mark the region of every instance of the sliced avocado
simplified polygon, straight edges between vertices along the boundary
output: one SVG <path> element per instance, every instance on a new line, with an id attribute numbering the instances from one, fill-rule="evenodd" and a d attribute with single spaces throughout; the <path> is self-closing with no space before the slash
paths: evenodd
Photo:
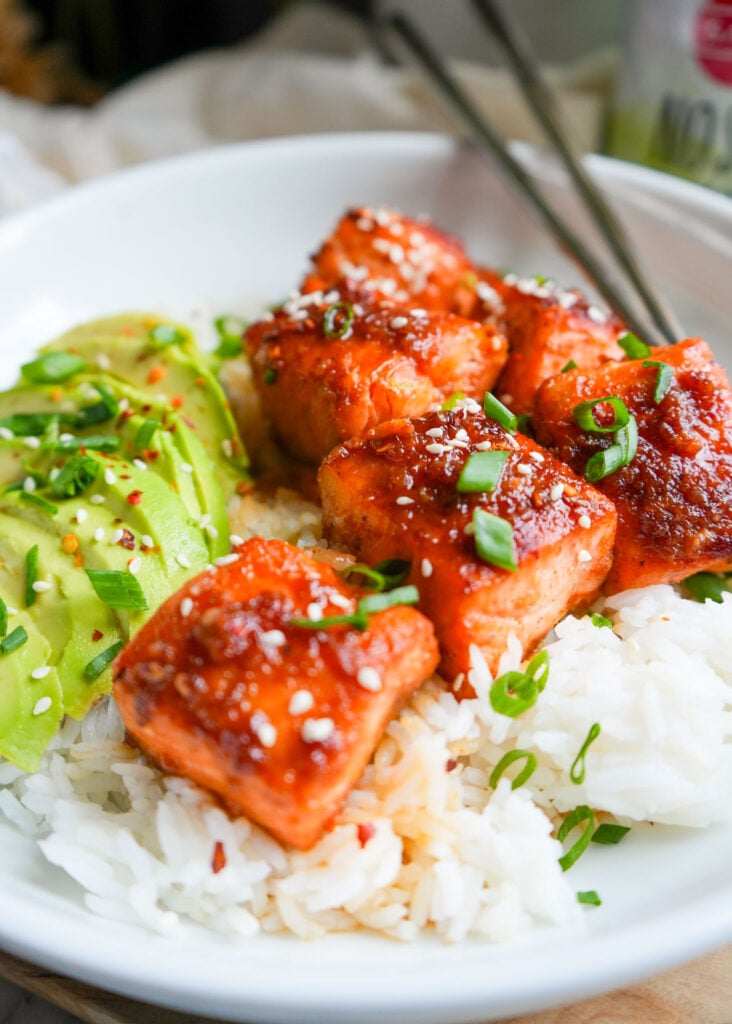
<path id="1" fill-rule="evenodd" d="M 207 368 L 205 359 L 186 329 L 156 316 L 141 314 L 125 314 L 82 325 L 66 333 L 46 346 L 43 351 L 69 351 L 86 359 L 89 373 L 102 369 L 105 374 L 126 382 L 153 398 L 178 402 L 181 414 L 196 432 L 203 446 L 217 463 L 227 499 L 246 472 L 248 462 L 228 402 L 219 383 Z M 164 324 L 179 331 L 183 340 L 180 344 L 159 344 L 151 333 Z"/>

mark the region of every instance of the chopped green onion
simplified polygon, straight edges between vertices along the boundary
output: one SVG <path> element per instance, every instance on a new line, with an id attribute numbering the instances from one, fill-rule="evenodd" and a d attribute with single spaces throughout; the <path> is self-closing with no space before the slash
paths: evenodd
<path id="1" fill-rule="evenodd" d="M 539 286 L 543 286 L 547 284 L 547 282 L 551 280 L 548 276 L 542 275 L 536 274 L 538 275 L 534 275 L 534 279 Z"/>
<path id="2" fill-rule="evenodd" d="M 590 617 L 593 625 L 599 628 L 606 627 L 613 628 L 613 621 L 599 613 L 592 613 Z"/>
<path id="3" fill-rule="evenodd" d="M 618 431 L 615 436 L 615 441 L 620 447 L 622 452 L 623 466 L 629 464 L 633 459 L 637 453 L 638 441 L 638 433 L 637 422 L 634 416 L 631 415 L 627 424 Z"/>
<path id="4" fill-rule="evenodd" d="M 263 379 L 265 384 L 269 386 L 273 385 L 277 379 L 277 369 L 269 365 L 264 372 Z"/>
<path id="5" fill-rule="evenodd" d="M 576 895 L 577 902 L 581 904 L 593 906 L 601 906 L 602 902 L 597 892 L 593 890 L 587 891 L 578 891 Z"/>
<path id="6" fill-rule="evenodd" d="M 0 599 L 0 636 L 4 637 L 7 633 L 8 621 L 8 611 L 6 603 L 1 597 Z"/>
<path id="7" fill-rule="evenodd" d="M 593 723 L 589 730 L 588 734 L 570 769 L 569 774 L 571 781 L 577 785 L 581 784 L 584 780 L 586 772 L 585 759 L 588 750 L 591 744 L 599 737 L 601 730 L 600 723 Z"/>
<path id="8" fill-rule="evenodd" d="M 39 436 L 43 434 L 51 423 L 59 423 L 59 415 L 55 413 L 19 413 L 0 419 L 0 426 L 10 430 L 14 435 L 23 437 L 28 436 Z"/>
<path id="9" fill-rule="evenodd" d="M 517 431 L 527 436 L 534 437 L 534 433 L 532 423 L 532 413 L 522 413 L 517 418 Z"/>
<path id="10" fill-rule="evenodd" d="M 35 493 L 25 491 L 21 490 L 20 497 L 22 500 L 35 505 L 51 515 L 56 515 L 58 512 L 58 507 L 46 501 Z"/>
<path id="11" fill-rule="evenodd" d="M 220 341 L 213 354 L 223 359 L 235 358 L 243 352 L 243 335 L 247 325 L 243 318 L 233 315 L 227 315 L 216 318 L 214 324 L 219 335 Z"/>
<path id="12" fill-rule="evenodd" d="M 148 332 L 149 339 L 155 342 L 158 347 L 165 347 L 173 345 L 183 345 L 187 340 L 186 334 L 179 328 L 170 324 L 158 324 Z"/>
<path id="13" fill-rule="evenodd" d="M 636 359 L 648 357 L 651 351 L 650 347 L 633 333 L 629 332 L 619 338 L 617 342 L 618 346 L 623 350 L 630 359 Z"/>
<path id="14" fill-rule="evenodd" d="M 630 832 L 630 827 L 609 823 L 604 823 L 597 828 L 592 836 L 592 842 L 602 845 L 616 845 Z"/>
<path id="15" fill-rule="evenodd" d="M 489 450 L 487 451 L 478 451 L 470 454 L 463 467 L 457 483 L 457 491 L 463 493 L 479 493 L 492 492 L 496 487 L 508 457 L 509 453 L 503 450 Z"/>
<path id="16" fill-rule="evenodd" d="M 81 449 L 97 450 L 104 452 L 115 452 L 119 447 L 122 439 L 116 435 L 90 435 L 86 437 L 73 437 L 63 441 L 58 441 L 54 447 L 56 451 L 77 451 Z"/>
<path id="17" fill-rule="evenodd" d="M 588 805 L 580 805 L 567 815 L 558 830 L 557 837 L 560 842 L 564 842 L 567 837 L 575 828 L 585 825 L 579 838 L 567 852 L 558 860 L 563 871 L 568 870 L 586 850 L 591 840 L 594 829 L 594 814 Z"/>
<path id="18" fill-rule="evenodd" d="M 626 425 L 630 419 L 630 414 L 623 400 L 617 396 L 612 395 L 585 401 L 572 408 L 572 414 L 576 422 L 582 429 L 594 433 L 613 433 Z M 594 414 L 595 406 L 608 404 L 612 408 L 614 415 L 613 422 L 606 426 L 599 424 L 596 420 Z"/>
<path id="19" fill-rule="evenodd" d="M 473 520 L 476 551 L 480 559 L 487 563 L 513 572 L 517 571 L 516 555 L 512 527 L 509 522 L 482 509 L 476 508 L 473 513 Z"/>
<path id="20" fill-rule="evenodd" d="M 19 625 L 9 634 L 0 641 L 0 653 L 5 654 L 9 653 L 20 647 L 28 640 L 28 636 L 27 632 L 23 626 Z"/>
<path id="21" fill-rule="evenodd" d="M 725 576 L 710 572 L 699 572 L 683 580 L 683 585 L 693 599 L 702 603 L 707 600 L 723 603 L 723 594 L 730 591 L 728 580 Z"/>
<path id="22" fill-rule="evenodd" d="M 134 444 L 134 448 L 139 451 L 149 447 L 151 441 L 155 433 L 160 425 L 159 421 L 152 418 L 146 418 L 139 427 L 136 433 Z"/>
<path id="23" fill-rule="evenodd" d="M 359 600 L 355 613 L 350 615 L 336 616 L 316 620 L 297 618 L 290 620 L 291 625 L 317 630 L 323 629 L 335 625 L 351 625 L 362 631 L 368 627 L 369 615 L 382 611 L 393 606 L 415 604 L 419 599 L 419 593 L 416 587 L 409 585 L 385 592 L 371 594 Z"/>
<path id="24" fill-rule="evenodd" d="M 100 599 L 111 608 L 131 610 L 145 610 L 149 607 L 139 582 L 135 576 L 128 572 L 111 570 L 85 570 L 95 592 Z"/>
<path id="25" fill-rule="evenodd" d="M 455 409 L 458 403 L 465 399 L 465 394 L 461 391 L 456 391 L 451 394 L 443 403 L 441 407 L 441 411 L 451 411 Z"/>
<path id="26" fill-rule="evenodd" d="M 38 545 L 33 545 L 27 552 L 25 558 L 26 579 L 25 582 L 25 603 L 27 608 L 33 605 L 36 599 L 36 593 L 33 586 L 36 582 L 38 578 L 38 556 L 39 552 Z"/>
<path id="27" fill-rule="evenodd" d="M 526 750 L 516 749 L 505 754 L 496 765 L 489 778 L 489 785 L 495 789 L 499 780 L 507 768 L 517 760 L 525 759 L 526 763 L 523 768 L 513 780 L 511 786 L 513 791 L 527 782 L 537 767 L 537 759 L 535 754 Z"/>
<path id="28" fill-rule="evenodd" d="M 373 567 L 360 563 L 355 563 L 341 572 L 342 577 L 347 580 L 350 575 L 354 574 L 362 576 L 364 580 L 362 585 L 377 592 L 390 591 L 403 581 L 409 573 L 411 566 L 410 562 L 397 559 L 390 559 L 381 562 Z"/>
<path id="29" fill-rule="evenodd" d="M 90 405 L 83 407 L 77 414 L 69 415 L 61 414 L 62 420 L 74 428 L 81 429 L 105 422 L 117 415 L 119 411 L 119 403 L 109 388 L 100 383 L 95 383 L 94 387 L 100 395 L 101 400 Z"/>
<path id="30" fill-rule="evenodd" d="M 595 453 L 588 461 L 585 466 L 584 475 L 586 480 L 591 483 L 597 482 L 630 463 L 637 453 L 638 439 L 637 421 L 634 416 L 630 415 L 627 424 L 618 430 L 615 435 L 615 442 L 608 448 Z"/>
<path id="31" fill-rule="evenodd" d="M 34 384 L 57 384 L 62 383 L 86 368 L 86 361 L 81 357 L 70 352 L 60 351 L 53 351 L 45 353 L 36 359 L 21 366 L 21 373 L 24 378 Z"/>
<path id="32" fill-rule="evenodd" d="M 562 368 L 560 372 L 565 373 L 569 371 L 577 368 L 576 362 L 571 358 Z"/>
<path id="33" fill-rule="evenodd" d="M 516 432 L 518 424 L 517 417 L 490 392 L 485 393 L 483 406 L 485 415 L 505 428 L 504 429 L 510 433 Z"/>
<path id="34" fill-rule="evenodd" d="M 323 316 L 323 330 L 326 336 L 332 339 L 343 339 L 349 337 L 355 314 L 353 306 L 349 302 L 341 301 L 335 303 L 327 308 Z"/>
<path id="35" fill-rule="evenodd" d="M 646 360 L 641 364 L 647 368 L 657 368 L 657 376 L 653 398 L 655 404 L 659 404 L 667 392 L 670 386 L 674 376 L 674 372 L 673 367 L 666 363 L 660 361 Z"/>
<path id="36" fill-rule="evenodd" d="M 55 497 L 74 497 L 86 490 L 95 481 L 101 465 L 94 457 L 78 454 L 69 459 L 50 483 L 50 488 Z"/>
<path id="37" fill-rule="evenodd" d="M 84 678 L 89 681 L 95 681 L 108 665 L 113 661 L 116 656 L 122 649 L 124 645 L 122 641 L 118 641 L 99 654 L 84 666 L 83 672 Z"/>
<path id="38" fill-rule="evenodd" d="M 489 694 L 491 706 L 498 713 L 513 718 L 518 716 L 535 704 L 548 679 L 549 671 L 549 653 L 545 650 L 540 652 L 531 659 L 524 672 L 513 670 L 507 672 L 496 678 L 492 684 Z"/>

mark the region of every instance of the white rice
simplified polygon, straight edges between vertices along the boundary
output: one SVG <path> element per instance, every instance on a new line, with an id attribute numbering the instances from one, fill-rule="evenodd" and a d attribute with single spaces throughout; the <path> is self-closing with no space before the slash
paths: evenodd
<path id="1" fill-rule="evenodd" d="M 46 857 L 82 885 L 88 907 L 103 916 L 175 935 L 195 922 L 222 933 L 244 936 L 287 930 L 310 940 L 331 931 L 365 928 L 405 941 L 428 929 L 453 942 L 473 933 L 499 943 L 540 925 L 578 925 L 583 920 L 571 876 L 559 869 L 560 844 L 551 836 L 558 814 L 585 802 L 628 823 L 641 819 L 696 827 L 732 818 L 729 796 L 732 785 L 732 670 L 728 644 L 732 633 L 732 596 L 703 606 L 681 598 L 671 587 L 659 586 L 615 596 L 603 610 L 614 619 L 616 633 L 593 625 L 588 617 L 564 619 L 547 645 L 551 668 L 547 686 L 533 709 L 513 721 L 492 711 L 488 697 L 490 676 L 477 650 L 471 679 L 478 697 L 460 703 L 437 680 L 427 683 L 388 729 L 334 827 L 312 850 L 304 853 L 283 848 L 247 819 L 232 820 L 194 785 L 156 770 L 124 742 L 124 730 L 112 701 L 104 701 L 81 723 L 67 721 L 36 774 L 26 775 L 9 764 L 0 764 L 0 812 L 23 832 L 36 837 Z M 536 753 L 540 764 L 526 786 L 513 792 L 506 777 L 493 792 L 487 778 L 502 754 L 518 746 Z M 584 783 L 570 783 L 569 770 L 594 721 L 602 731 L 587 752 Z M 520 663 L 515 642 L 504 656 L 501 671 Z M 226 866 L 213 872 L 215 845 L 221 844 Z M 371 826 L 374 834 L 362 845 L 358 826 Z"/>

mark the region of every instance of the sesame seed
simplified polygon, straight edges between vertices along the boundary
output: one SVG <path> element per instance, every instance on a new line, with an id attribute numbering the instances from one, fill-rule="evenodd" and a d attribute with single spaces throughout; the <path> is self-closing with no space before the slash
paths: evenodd
<path id="1" fill-rule="evenodd" d="M 33 592 L 40 593 L 46 592 L 50 590 L 52 586 L 50 582 L 42 581 L 35 581 L 32 585 Z"/>
<path id="2" fill-rule="evenodd" d="M 33 493 L 36 489 L 36 483 L 33 477 L 27 476 L 23 482 L 23 491 L 26 493 Z"/>
<path id="3" fill-rule="evenodd" d="M 511 393 L 503 393 L 500 397 L 500 401 L 504 404 L 510 406 L 513 401 L 514 397 Z"/>
<path id="4" fill-rule="evenodd" d="M 397 221 L 390 224 L 389 229 L 390 234 L 395 237 L 401 237 L 404 233 L 404 226 Z"/>
<path id="5" fill-rule="evenodd" d="M 533 451 L 529 453 L 529 458 L 533 460 L 534 462 L 539 463 L 543 463 L 545 459 L 543 454 L 537 451 Z"/>
<path id="6" fill-rule="evenodd" d="M 381 690 L 382 686 L 382 679 L 376 669 L 370 666 L 362 666 L 357 673 L 357 682 L 362 688 L 372 692 L 377 692 Z"/>
<path id="7" fill-rule="evenodd" d="M 352 306 L 355 316 L 364 316 L 364 310 L 363 306 L 355 302 Z"/>
<path id="8" fill-rule="evenodd" d="M 88 515 L 88 511 L 84 508 L 79 508 L 76 513 L 76 519 L 78 524 L 83 524 L 87 519 Z"/>
<path id="9" fill-rule="evenodd" d="M 565 489 L 565 485 L 561 483 L 558 483 L 551 488 L 550 495 L 551 500 L 555 501 L 562 497 Z"/>
<path id="10" fill-rule="evenodd" d="M 42 666 L 35 669 L 31 672 L 31 677 L 36 680 L 39 680 L 44 678 L 48 675 L 51 670 L 50 666 Z"/>
<path id="11" fill-rule="evenodd" d="M 443 427 L 434 427 L 436 428 L 431 428 L 426 431 L 426 435 L 434 438 L 441 437 L 443 433 Z"/>
<path id="12" fill-rule="evenodd" d="M 375 250 L 384 254 L 388 254 L 391 248 L 391 243 L 386 239 L 379 237 L 373 241 L 372 245 Z"/>
<path id="13" fill-rule="evenodd" d="M 323 297 L 323 303 L 331 304 L 338 301 L 340 297 L 338 290 L 329 290 Z"/>
<path id="14" fill-rule="evenodd" d="M 51 708 L 52 704 L 52 699 L 48 696 L 42 696 L 36 703 L 32 712 L 33 716 L 39 716 Z"/>
<path id="15" fill-rule="evenodd" d="M 124 397 L 118 401 L 118 407 L 120 411 L 126 411 L 129 407 L 129 399 Z"/>
<path id="16" fill-rule="evenodd" d="M 557 300 L 562 307 L 566 309 L 572 308 L 579 301 L 579 297 L 572 292 L 562 291 L 557 296 Z"/>
<path id="17" fill-rule="evenodd" d="M 424 318 L 428 316 L 428 314 L 426 310 L 422 308 L 416 308 L 410 310 L 410 316 L 417 318 Z"/>
<path id="18" fill-rule="evenodd" d="M 105 531 L 102 527 L 98 527 L 94 532 L 94 541 L 102 541 L 105 536 Z"/>
<path id="19" fill-rule="evenodd" d="M 208 523 L 204 528 L 207 535 L 212 539 L 216 539 L 218 536 L 218 530 L 212 523 Z"/>
<path id="20" fill-rule="evenodd" d="M 236 534 L 232 533 L 229 538 L 229 542 L 232 547 L 238 547 L 244 543 L 244 539 L 240 536 Z"/>
<path id="21" fill-rule="evenodd" d="M 193 601 L 190 597 L 186 597 L 182 599 L 180 606 L 180 612 L 183 618 L 187 618 L 190 614 L 193 608 Z"/>
<path id="22" fill-rule="evenodd" d="M 6 440 L 12 440 L 15 436 L 12 430 L 6 427 L 0 427 L 0 438 Z"/>
<path id="23" fill-rule="evenodd" d="M 132 575 L 136 575 L 142 567 L 142 561 L 139 557 L 135 557 L 129 562 L 128 569 Z"/>
<path id="24" fill-rule="evenodd" d="M 133 464 L 138 470 L 145 471 L 148 469 L 147 465 L 142 459 L 138 458 L 133 458 Z"/>
<path id="25" fill-rule="evenodd" d="M 588 317 L 594 322 L 600 324 L 606 323 L 608 318 L 605 312 L 595 305 L 589 305 L 587 312 Z"/>
<path id="26" fill-rule="evenodd" d="M 306 719 L 301 728 L 301 736 L 304 742 L 309 743 L 315 743 L 322 742 L 331 737 L 335 730 L 335 724 L 331 718 L 322 718 L 318 719 Z"/>
<path id="27" fill-rule="evenodd" d="M 489 450 L 492 446 L 490 440 L 485 440 L 478 442 L 475 446 L 476 450 L 480 451 L 484 451 Z"/>
<path id="28" fill-rule="evenodd" d="M 432 576 L 433 572 L 433 565 L 429 559 L 425 557 L 421 561 L 421 574 L 424 578 L 428 578 Z"/>
<path id="29" fill-rule="evenodd" d="M 109 485 L 113 485 L 116 483 L 117 479 L 116 475 L 111 468 L 107 467 L 104 473 L 104 477 L 105 483 Z"/>
<path id="30" fill-rule="evenodd" d="M 497 306 L 502 305 L 501 295 L 490 285 L 484 281 L 478 281 L 475 287 L 475 291 L 478 298 L 483 302 L 491 306 Z"/>
<path id="31" fill-rule="evenodd" d="M 440 455 L 446 450 L 445 446 L 439 443 L 432 443 L 425 446 L 425 450 L 431 454 Z"/>
<path id="32" fill-rule="evenodd" d="M 94 505 L 99 505 L 105 502 L 105 497 L 100 494 L 94 494 L 89 497 L 89 502 Z"/>
<path id="33" fill-rule="evenodd" d="M 103 371 L 107 371 L 111 369 L 111 361 L 109 356 L 104 353 L 100 353 L 96 359 L 97 366 Z"/>
<path id="34" fill-rule="evenodd" d="M 218 558 L 214 561 L 215 566 L 222 567 L 232 564 L 238 560 L 239 556 L 235 553 L 230 553 L 232 554 L 222 556 Z"/>
<path id="35" fill-rule="evenodd" d="M 350 611 L 352 606 L 351 599 L 339 593 L 330 593 L 329 598 L 332 604 L 342 609 Z"/>
<path id="36" fill-rule="evenodd" d="M 74 440 L 74 435 L 70 433 L 61 433 L 59 436 L 59 441 L 64 442 L 69 442 Z"/>
<path id="37" fill-rule="evenodd" d="M 283 631 L 276 629 L 272 629 L 262 633 L 260 636 L 261 641 L 266 645 L 274 647 L 280 647 L 286 645 L 286 637 Z"/>
<path id="38" fill-rule="evenodd" d="M 227 458 L 231 458 L 233 453 L 233 448 L 231 440 L 229 438 L 225 438 L 221 443 L 221 447 L 224 454 Z"/>
<path id="39" fill-rule="evenodd" d="M 28 436 L 23 438 L 23 444 L 27 447 L 32 449 L 36 449 L 40 447 L 40 438 L 33 436 Z"/>
<path id="40" fill-rule="evenodd" d="M 270 748 L 274 746 L 277 738 L 277 729 L 269 722 L 262 722 L 255 730 L 255 734 L 263 747 Z"/>
<path id="41" fill-rule="evenodd" d="M 409 321 L 407 317 L 401 316 L 396 316 L 391 319 L 389 324 L 390 328 L 395 329 L 399 329 L 404 327 L 408 325 Z"/>
<path id="42" fill-rule="evenodd" d="M 404 248 L 399 243 L 395 243 L 389 247 L 389 260 L 396 265 L 398 265 L 404 262 L 405 256 Z"/>
<path id="43" fill-rule="evenodd" d="M 591 525 L 591 520 L 590 516 L 584 514 L 579 517 L 578 522 L 579 526 L 585 529 L 589 529 Z"/>
<path id="44" fill-rule="evenodd" d="M 396 504 L 402 506 L 410 505 L 414 503 L 414 499 L 408 496 L 399 496 L 396 500 Z"/>
<path id="45" fill-rule="evenodd" d="M 182 462 L 180 467 L 182 471 L 188 474 L 192 474 L 194 471 L 194 467 L 190 463 L 186 462 Z"/>
<path id="46" fill-rule="evenodd" d="M 532 472 L 532 465 L 525 463 L 519 463 L 516 467 L 517 473 L 523 476 L 530 476 Z"/>
<path id="47" fill-rule="evenodd" d="M 578 557 L 578 562 L 585 563 L 591 561 L 592 557 L 590 553 L 585 549 L 579 550 Z"/>
<path id="48" fill-rule="evenodd" d="M 298 715 L 306 712 L 310 710 L 314 703 L 314 699 L 309 690 L 299 689 L 292 696 L 289 703 L 288 710 L 291 715 Z"/>
<path id="49" fill-rule="evenodd" d="M 175 559 L 179 566 L 184 569 L 191 569 L 191 564 L 187 556 L 184 553 L 180 552 L 175 555 Z"/>
<path id="50" fill-rule="evenodd" d="M 124 537 L 124 529 L 116 529 L 112 534 L 109 542 L 112 546 L 118 544 L 120 540 Z"/>
<path id="51" fill-rule="evenodd" d="M 385 227 L 392 221 L 393 217 L 390 211 L 384 208 L 378 208 L 374 214 L 374 219 L 379 226 Z"/>
<path id="52" fill-rule="evenodd" d="M 9 615 L 13 615 L 18 614 L 18 610 L 16 608 L 12 607 L 9 605 L 7 605 L 7 611 Z"/>
<path id="53" fill-rule="evenodd" d="M 369 218 L 361 217 L 356 220 L 356 226 L 362 231 L 372 231 L 374 227 L 374 222 Z"/>

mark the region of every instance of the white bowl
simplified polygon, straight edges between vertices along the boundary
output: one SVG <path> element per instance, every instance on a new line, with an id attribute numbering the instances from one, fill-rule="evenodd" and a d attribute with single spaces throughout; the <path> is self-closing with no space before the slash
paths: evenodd
<path id="1" fill-rule="evenodd" d="M 7 824 L 0 827 L 0 942 L 8 951 L 114 991 L 177 1008 L 239 1021 L 448 1024 L 507 1016 L 585 997 L 671 966 L 732 939 L 732 828 L 716 828 L 701 832 L 667 829 L 653 836 L 633 835 L 620 848 L 593 850 L 575 867 L 577 887 L 602 890 L 604 906 L 589 915 L 589 934 L 539 933 L 534 939 L 502 948 L 475 941 L 452 947 L 427 939 L 405 946 L 363 934 L 337 935 L 313 944 L 271 935 L 237 942 L 205 933 L 176 942 L 91 916 L 82 904 L 80 890 Z M 296 286 L 310 253 L 346 206 L 390 204 L 411 213 L 424 212 L 465 240 L 475 258 L 527 274 L 550 274 L 569 285 L 581 277 L 557 252 L 494 172 L 486 169 L 470 151 L 441 136 L 374 134 L 298 138 L 220 149 L 137 169 L 72 191 L 42 207 L 0 224 L 0 313 L 3 381 L 10 384 L 21 359 L 53 334 L 84 318 L 129 309 L 153 309 L 185 319 L 207 332 L 213 314 L 255 311 Z M 619 205 L 644 256 L 692 333 L 705 335 L 726 365 L 732 364 L 732 202 L 696 186 L 602 158 L 591 159 L 592 169 Z M 560 174 L 547 158 L 522 146 L 520 155 L 579 226 L 585 225 Z"/>

